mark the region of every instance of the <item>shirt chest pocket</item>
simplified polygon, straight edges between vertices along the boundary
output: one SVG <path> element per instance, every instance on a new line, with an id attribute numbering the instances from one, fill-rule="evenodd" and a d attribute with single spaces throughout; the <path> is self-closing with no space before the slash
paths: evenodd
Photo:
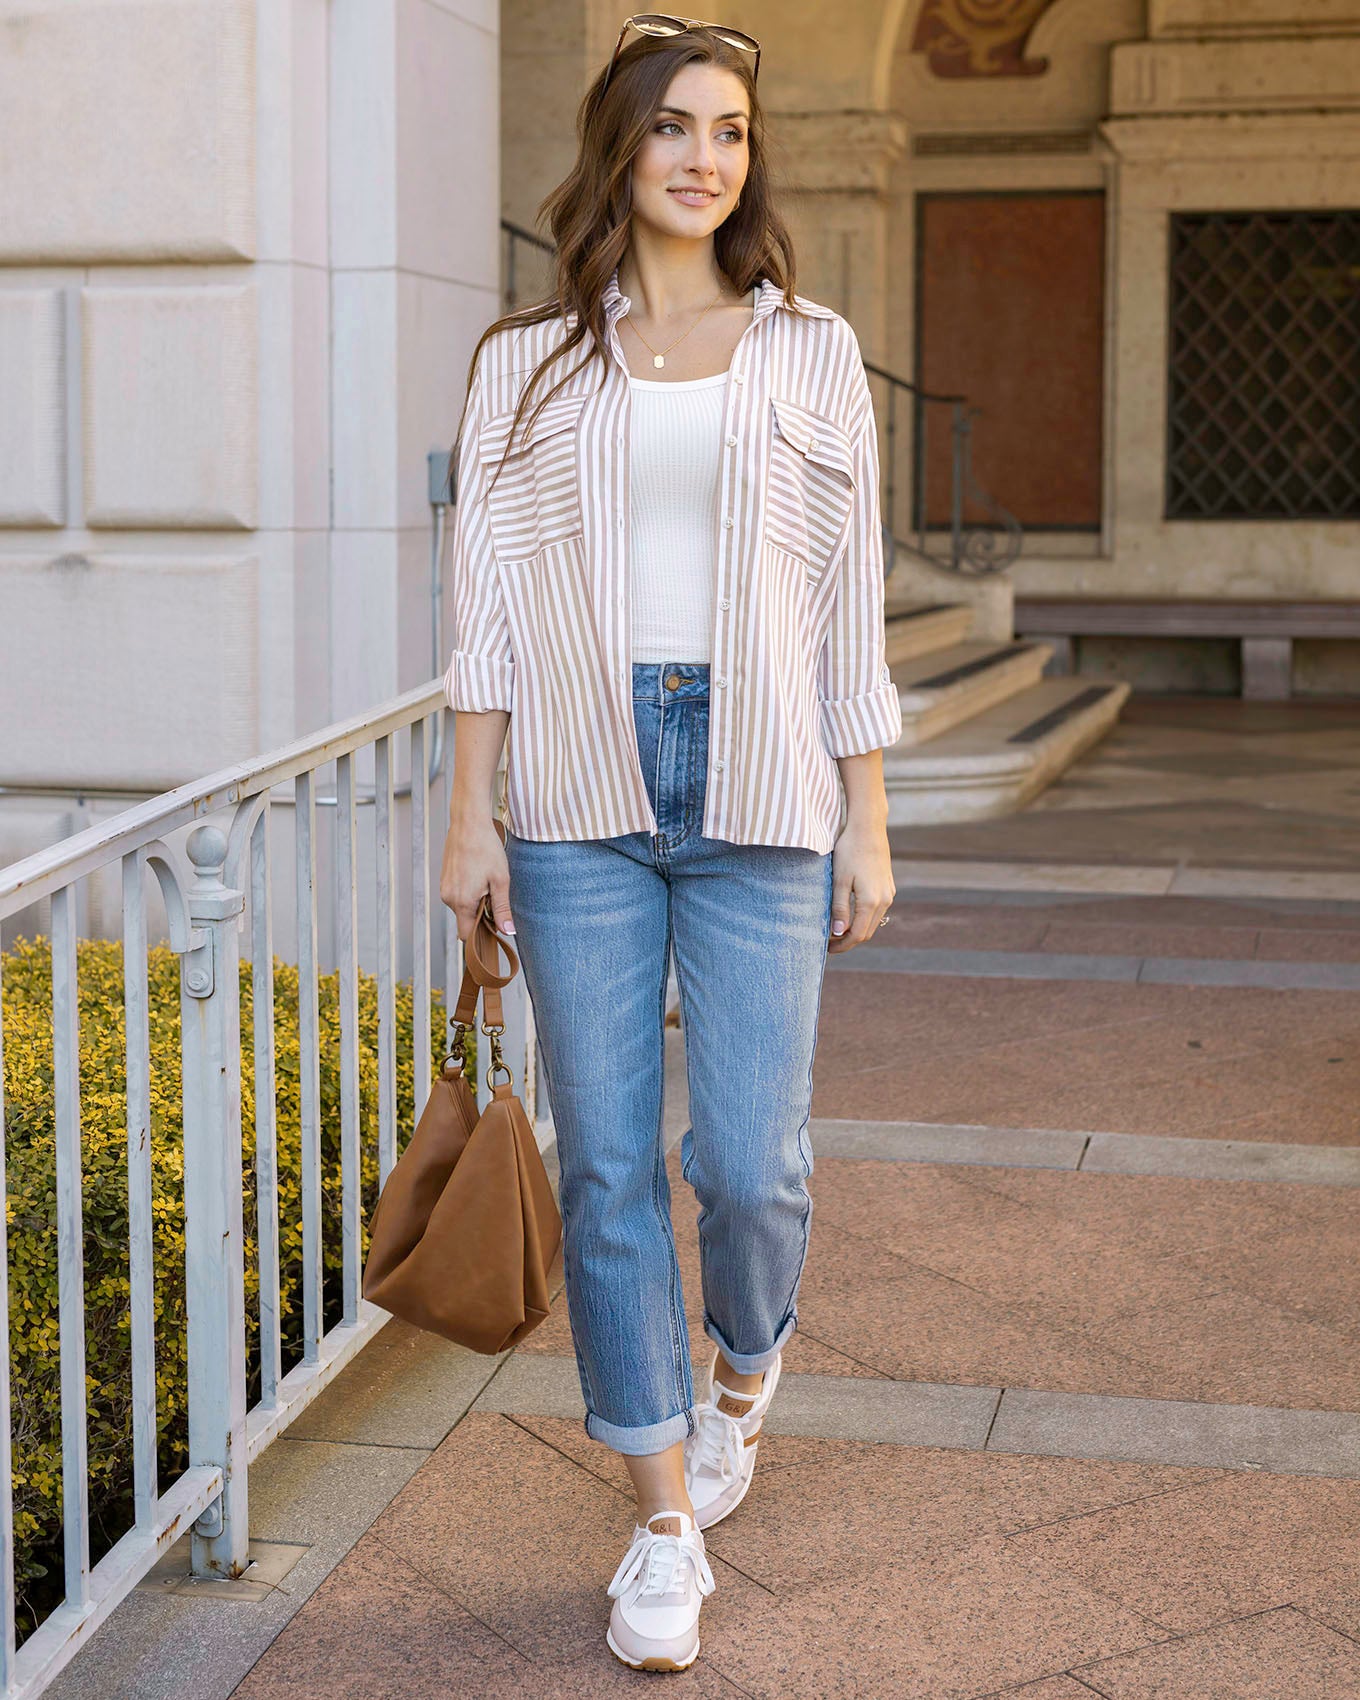
<path id="1" fill-rule="evenodd" d="M 809 579 L 818 580 L 834 558 L 847 527 L 856 493 L 853 452 L 849 434 L 837 423 L 792 401 L 775 396 L 771 398 L 772 418 L 767 494 L 766 537 L 771 544 L 804 561 Z"/>
<path id="2" fill-rule="evenodd" d="M 503 562 L 528 560 L 551 546 L 583 535 L 583 509 L 579 476 L 578 427 L 586 395 L 553 396 L 535 417 L 521 420 L 514 433 L 512 447 L 501 463 L 514 414 L 512 409 L 487 419 L 480 430 L 478 452 L 486 482 L 488 519 L 496 555 Z"/>

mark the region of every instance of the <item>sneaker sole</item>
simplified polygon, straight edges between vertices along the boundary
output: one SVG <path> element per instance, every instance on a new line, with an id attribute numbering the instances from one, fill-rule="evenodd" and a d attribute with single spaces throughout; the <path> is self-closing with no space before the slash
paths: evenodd
<path id="1" fill-rule="evenodd" d="M 702 1530 L 712 1527 L 732 1514 L 742 1502 L 749 1490 L 754 1477 L 755 1457 L 753 1457 L 751 1473 L 747 1476 L 739 1494 L 725 1510 L 706 1519 L 696 1510 L 695 1521 L 696 1527 Z M 758 1452 L 758 1441 L 751 1443 Z"/>
<path id="2" fill-rule="evenodd" d="M 699 1650 L 698 1638 L 691 1653 L 683 1660 L 677 1661 L 665 1656 L 635 1660 L 628 1657 L 623 1653 L 614 1640 L 611 1629 L 606 1629 L 606 1640 L 609 1648 L 619 1660 L 631 1669 L 661 1672 L 674 1672 L 686 1670 L 697 1658 Z"/>

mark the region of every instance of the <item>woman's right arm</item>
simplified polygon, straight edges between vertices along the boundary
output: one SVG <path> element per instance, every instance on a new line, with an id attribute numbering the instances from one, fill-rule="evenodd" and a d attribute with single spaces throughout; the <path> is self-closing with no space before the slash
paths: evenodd
<path id="1" fill-rule="evenodd" d="M 484 396 L 478 371 L 468 397 L 458 458 L 452 528 L 451 615 L 453 650 L 444 681 L 446 697 L 454 712 L 454 770 L 450 801 L 450 824 L 442 860 L 440 898 L 456 913 L 459 938 L 466 941 L 472 933 L 483 894 L 489 891 L 497 929 L 514 932 L 508 901 L 509 873 L 504 848 L 495 827 L 494 779 L 513 708 L 515 665 L 484 497 L 485 474 L 478 450 Z"/>
<path id="2" fill-rule="evenodd" d="M 511 715 L 503 710 L 477 712 L 461 710 L 454 715 L 455 739 L 449 830 L 446 837 L 441 874 L 441 898 L 457 917 L 459 938 L 466 941 L 474 926 L 483 893 L 489 890 L 497 930 L 514 933 L 508 899 L 509 873 L 504 848 L 494 825 L 495 811 L 494 780 Z"/>

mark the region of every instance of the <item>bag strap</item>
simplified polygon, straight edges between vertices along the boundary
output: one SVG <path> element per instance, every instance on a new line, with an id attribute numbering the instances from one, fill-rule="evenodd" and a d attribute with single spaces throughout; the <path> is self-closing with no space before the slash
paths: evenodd
<path id="1" fill-rule="evenodd" d="M 453 1020 L 464 1027 L 475 1020 L 478 994 L 482 993 L 485 1020 L 494 1025 L 503 1025 L 501 989 L 513 979 L 519 967 L 518 956 L 506 938 L 497 931 L 489 898 L 484 896 L 473 932 L 465 944 L 465 964 L 460 994 Z M 507 972 L 499 972 L 498 955 L 503 952 L 510 964 Z"/>
<path id="2" fill-rule="evenodd" d="M 460 1052 L 464 1029 L 475 1022 L 479 992 L 482 997 L 484 1018 L 481 1030 L 490 1036 L 493 1061 L 492 1075 L 499 1068 L 510 1074 L 500 1055 L 499 1035 L 505 1031 L 501 989 L 511 981 L 519 969 L 519 957 L 506 937 L 497 930 L 490 896 L 487 892 L 482 898 L 473 930 L 464 947 L 464 971 L 458 1002 L 449 1023 L 455 1030 L 452 1046 Z M 506 839 L 504 823 L 494 818 L 493 823 L 504 845 Z M 510 964 L 506 972 L 499 971 L 499 958 L 502 952 Z"/>

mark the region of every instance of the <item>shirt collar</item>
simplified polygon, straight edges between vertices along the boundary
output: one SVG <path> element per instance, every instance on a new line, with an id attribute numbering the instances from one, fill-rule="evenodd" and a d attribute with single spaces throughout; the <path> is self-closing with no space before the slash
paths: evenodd
<path id="1" fill-rule="evenodd" d="M 605 287 L 603 298 L 607 324 L 612 328 L 617 319 L 631 307 L 631 299 L 621 293 L 618 283 L 618 268 L 616 265 Z M 754 311 L 754 322 L 778 308 L 789 310 L 783 292 L 777 284 L 767 277 L 759 279 L 759 292 Z M 803 309 L 813 317 L 834 317 L 833 309 L 808 301 L 800 296 L 798 300 Z"/>

